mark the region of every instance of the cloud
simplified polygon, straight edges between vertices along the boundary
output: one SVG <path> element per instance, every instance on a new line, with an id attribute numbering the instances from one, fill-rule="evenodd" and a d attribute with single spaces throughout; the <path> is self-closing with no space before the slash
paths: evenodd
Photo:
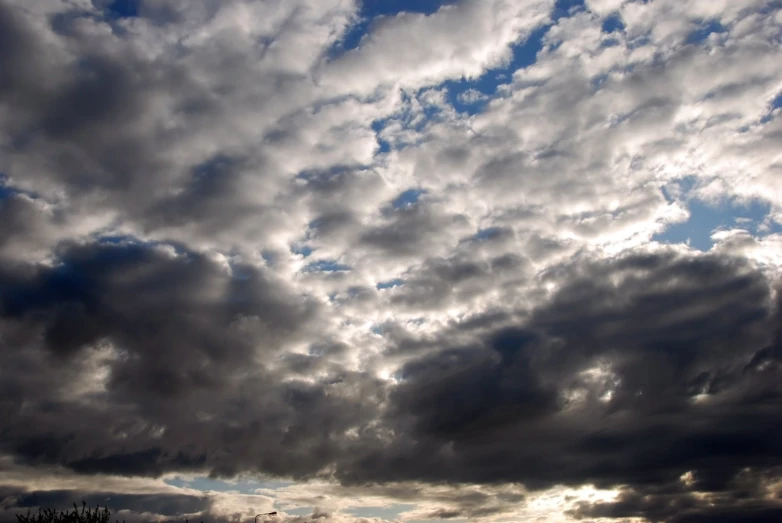
<path id="1" fill-rule="evenodd" d="M 66 247 L 56 266 L 4 275 L 2 303 L 5 331 L 19 339 L 4 356 L 5 409 L 14 418 L 3 444 L 6 450 L 30 462 L 57 463 L 85 473 L 100 472 L 154 475 L 183 466 L 183 471 L 208 466 L 216 447 L 211 438 L 258 438 L 265 431 L 278 431 L 261 420 L 270 415 L 303 439 L 308 424 L 319 425 L 329 399 L 318 386 L 304 382 L 283 384 L 284 376 L 274 377 L 273 362 L 281 344 L 295 339 L 316 322 L 317 305 L 290 296 L 256 269 L 219 263 L 202 255 L 176 252 L 166 247 L 122 243 Z M 179 439 L 194 430 L 207 439 L 188 443 Z M 237 470 L 238 462 L 229 456 L 225 462 L 226 472 Z M 232 413 L 242 412 L 242 425 L 233 428 Z M 245 427 L 246 416 L 256 417 L 256 421 Z M 85 390 L 77 389 L 85 381 L 93 383 Z M 47 416 L 35 414 L 46 404 Z M 191 403 L 192 410 L 182 410 L 183 403 Z M 252 415 L 253 403 L 262 410 Z M 248 367 L 256 370 L 242 378 Z M 291 416 L 303 416 L 298 423 Z"/>
<path id="2" fill-rule="evenodd" d="M 688 471 L 676 467 L 714 466 L 714 474 L 735 474 L 734 459 L 745 464 L 768 460 L 777 446 L 754 423 L 764 424 L 764 398 L 777 394 L 770 382 L 777 365 L 760 366 L 749 363 L 776 344 L 772 329 L 777 313 L 766 278 L 735 260 L 677 258 L 671 254 L 624 257 L 613 262 L 563 267 L 564 271 L 576 270 L 546 304 L 529 312 L 529 321 L 518 326 L 484 329 L 445 329 L 438 340 L 427 340 L 428 350 L 402 366 L 392 399 L 394 423 L 399 423 L 396 445 L 372 456 L 361 472 L 367 478 L 397 476 L 435 480 L 443 474 L 457 481 L 507 480 L 545 486 L 570 482 L 606 485 L 674 479 Z M 727 415 L 735 406 L 744 423 L 708 422 L 715 409 Z M 703 428 L 693 435 L 693 425 Z"/>
<path id="3" fill-rule="evenodd" d="M 673 522 L 778 520 L 780 357 L 780 114 L 780 5 L 766 1 L 463 1 L 373 13 L 372 4 L 349 1 L 34 1 L 0 0 L 0 390 L 2 481 L 2 518 L 18 508 L 64 504 L 69 496 L 114 504 L 129 521 L 165 519 L 184 512 L 229 521 L 277 507 L 283 520 L 360 521 L 466 518 L 493 521 L 592 519 Z M 178 474 L 240 482 L 257 476 L 298 482 L 254 492 L 202 492 L 165 483 Z M 674 223 L 710 239 L 700 252 L 665 235 Z M 700 223 L 694 201 L 726 215 L 718 228 Z"/>
<path id="4" fill-rule="evenodd" d="M 364 93 L 371 92 L 379 86 L 394 84 L 407 88 L 415 88 L 438 83 L 451 78 L 478 77 L 487 69 L 508 61 L 510 44 L 529 36 L 533 29 L 547 21 L 552 4 L 551 0 L 526 0 L 522 2 L 494 1 L 482 2 L 470 0 L 441 8 L 433 14 L 403 13 L 381 20 L 367 37 L 360 42 L 359 47 L 337 58 L 324 72 L 322 81 L 329 85 L 348 84 L 354 92 Z"/>
<path id="5" fill-rule="evenodd" d="M 470 104 L 479 102 L 484 101 L 488 99 L 488 97 L 479 91 L 473 89 L 469 89 L 458 95 L 459 102 L 466 104 Z"/>

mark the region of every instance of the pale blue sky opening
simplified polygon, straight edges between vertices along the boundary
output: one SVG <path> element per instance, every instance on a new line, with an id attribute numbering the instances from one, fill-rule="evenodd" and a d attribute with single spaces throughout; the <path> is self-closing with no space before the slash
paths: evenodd
<path id="1" fill-rule="evenodd" d="M 723 33 L 727 30 L 722 24 L 715 20 L 710 20 L 705 22 L 700 26 L 689 34 L 686 41 L 690 44 L 699 44 L 708 39 L 710 35 Z"/>
<path id="2" fill-rule="evenodd" d="M 404 285 L 404 280 L 400 279 L 394 279 L 379 283 L 376 286 L 378 290 L 387 289 L 399 286 Z"/>
<path id="3" fill-rule="evenodd" d="M 191 479 L 179 477 L 172 478 L 164 480 L 166 484 L 180 488 L 190 488 L 203 491 L 230 492 L 236 492 L 247 495 L 255 493 L 257 489 L 270 489 L 274 490 L 284 488 L 295 484 L 293 482 L 277 481 L 241 480 L 234 482 L 229 482 L 202 476 L 198 476 Z"/>
<path id="4" fill-rule="evenodd" d="M 479 230 L 474 236 L 474 240 L 489 240 L 498 237 L 502 233 L 502 229 L 497 227 L 490 227 L 483 229 Z"/>
<path id="5" fill-rule="evenodd" d="M 780 93 L 771 101 L 770 108 L 767 114 L 761 119 L 761 123 L 765 124 L 771 121 L 775 118 L 775 110 L 782 108 L 782 93 Z"/>
<path id="6" fill-rule="evenodd" d="M 334 260 L 320 260 L 309 264 L 304 268 L 304 272 L 339 272 L 351 270 L 351 267 L 340 263 Z"/>
<path id="7" fill-rule="evenodd" d="M 712 233 L 718 230 L 743 229 L 760 236 L 771 233 L 782 232 L 780 225 L 772 222 L 768 223 L 768 229 L 763 229 L 762 226 L 770 211 L 770 204 L 759 200 L 753 200 L 747 203 L 729 202 L 718 204 L 711 204 L 695 199 L 686 202 L 691 216 L 686 222 L 671 225 L 662 233 L 655 235 L 654 240 L 664 243 L 688 243 L 692 247 L 705 252 L 713 246 Z"/>
<path id="8" fill-rule="evenodd" d="M 304 245 L 293 245 L 290 249 L 293 254 L 300 255 L 304 257 L 308 257 L 313 253 L 313 249 L 308 246 Z"/>
<path id="9" fill-rule="evenodd" d="M 379 153 L 383 154 L 387 153 L 391 150 L 391 146 L 389 142 L 381 138 L 380 134 L 390 119 L 388 118 L 384 118 L 382 119 L 376 120 L 372 123 L 371 128 L 375 133 L 379 148 Z"/>
<path id="10" fill-rule="evenodd" d="M 377 517 L 394 520 L 398 518 L 404 512 L 415 508 L 415 504 L 394 504 L 387 506 L 380 506 L 353 508 L 346 510 L 344 512 L 355 517 L 359 517 L 368 518 Z"/>
<path id="11" fill-rule="evenodd" d="M 392 205 L 395 209 L 405 208 L 416 204 L 425 192 L 424 190 L 418 189 L 410 189 L 401 193 L 397 198 L 393 200 Z"/>
<path id="12" fill-rule="evenodd" d="M 500 67 L 490 69 L 478 78 L 447 81 L 442 85 L 447 89 L 449 102 L 458 112 L 470 114 L 477 114 L 481 112 L 500 85 L 510 83 L 514 72 L 530 66 L 536 62 L 538 53 L 542 50 L 544 39 L 552 25 L 548 24 L 540 27 L 533 31 L 527 39 L 512 46 L 512 58 L 510 62 Z M 584 0 L 558 0 L 552 12 L 552 20 L 555 22 L 561 18 L 571 16 L 585 9 Z M 480 93 L 483 97 L 470 97 L 464 95 L 471 92 Z"/>
<path id="13" fill-rule="evenodd" d="M 500 67 L 487 70 L 484 74 L 475 79 L 463 79 L 448 81 L 443 84 L 447 91 L 447 100 L 456 110 L 463 113 L 474 114 L 481 112 L 488 102 L 490 97 L 495 94 L 500 85 L 510 83 L 513 73 L 530 66 L 536 62 L 538 52 L 543 48 L 543 40 L 550 28 L 550 24 L 534 30 L 528 38 L 512 47 L 512 58 L 510 62 Z M 466 101 L 464 95 L 469 91 L 476 91 L 485 97 L 471 102 Z"/>

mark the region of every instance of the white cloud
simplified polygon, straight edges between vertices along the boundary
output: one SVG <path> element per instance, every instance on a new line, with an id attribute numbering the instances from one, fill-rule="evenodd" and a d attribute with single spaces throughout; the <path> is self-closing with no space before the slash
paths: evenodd
<path id="1" fill-rule="evenodd" d="M 497 66 L 510 59 L 510 45 L 528 36 L 532 30 L 546 22 L 553 2 L 549 0 L 525 0 L 521 2 L 468 0 L 451 6 L 447 6 L 430 15 L 404 13 L 381 21 L 356 50 L 349 51 L 324 67 L 321 82 L 342 92 L 349 91 L 368 94 L 385 85 L 392 85 L 405 88 L 418 88 L 461 77 L 476 78 L 488 68 Z"/>

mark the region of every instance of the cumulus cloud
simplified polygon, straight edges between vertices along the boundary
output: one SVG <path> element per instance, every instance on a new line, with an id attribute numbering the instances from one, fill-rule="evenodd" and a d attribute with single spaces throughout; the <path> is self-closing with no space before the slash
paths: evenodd
<path id="1" fill-rule="evenodd" d="M 372 522 L 429 519 L 684 522 L 778 520 L 780 508 L 782 357 L 780 127 L 782 9 L 776 1 L 457 1 L 378 8 L 372 1 L 0 0 L 0 471 L 0 518 L 40 506 L 66 506 L 72 500 L 111 505 L 128 522 L 194 516 L 234 522 L 277 509 L 280 521 Z M 703 236 L 706 246 L 676 242 L 677 226 Z M 208 478 L 221 488 L 210 491 L 182 478 Z"/>

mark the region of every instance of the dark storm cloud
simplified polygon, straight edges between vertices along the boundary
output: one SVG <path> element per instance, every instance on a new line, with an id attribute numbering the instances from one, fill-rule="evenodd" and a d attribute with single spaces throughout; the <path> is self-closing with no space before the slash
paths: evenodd
<path id="1" fill-rule="evenodd" d="M 589 518 L 644 518 L 653 522 L 687 523 L 711 521 L 721 523 L 748 521 L 763 523 L 777 521 L 782 513 L 782 503 L 762 491 L 779 476 L 780 469 L 772 467 L 762 473 L 745 470 L 739 473 L 730 483 L 727 488 L 699 497 L 682 484 L 660 485 L 633 490 L 623 490 L 615 501 L 594 503 L 581 502 L 567 514 L 578 520 Z"/>
<path id="2" fill-rule="evenodd" d="M 371 417 L 378 387 L 371 379 L 333 367 L 322 381 L 287 380 L 287 373 L 277 374 L 265 366 L 274 362 L 283 344 L 297 338 L 317 316 L 314 304 L 287 294 L 285 288 L 254 268 L 236 266 L 232 273 L 201 255 L 143 244 L 123 243 L 64 246 L 55 267 L 14 267 L 3 270 L 0 299 L 3 352 L 3 416 L 8 422 L 0 433 L 2 449 L 27 463 L 58 463 L 82 473 L 158 475 L 168 470 L 201 470 L 230 475 L 248 469 L 261 469 L 284 475 L 313 474 L 342 454 L 340 436 L 348 427 L 359 426 Z"/>
<path id="3" fill-rule="evenodd" d="M 613 262 L 574 263 L 560 269 L 566 282 L 548 303 L 534 310 L 526 327 L 509 327 L 481 337 L 481 342 L 441 349 L 407 364 L 400 374 L 401 384 L 392 392 L 392 417 L 400 437 L 382 452 L 368 454 L 357 468 L 344 469 L 345 481 L 411 478 L 435 481 L 491 482 L 520 481 L 533 488 L 590 483 L 603 487 L 626 485 L 640 489 L 653 485 L 676 484 L 688 471 L 694 474 L 693 490 L 726 491 L 739 473 L 747 467 L 761 471 L 782 465 L 782 419 L 775 413 L 782 394 L 778 327 L 781 315 L 766 278 L 744 261 L 707 256 L 695 258 L 664 254 L 626 257 Z"/>
<path id="4" fill-rule="evenodd" d="M 258 269 L 237 267 L 231 272 L 202 255 L 120 240 L 113 243 L 63 246 L 54 267 L 8 266 L 2 271 L 3 390 L 2 450 L 27 463 L 58 463 L 80 473 L 155 475 L 174 470 L 208 471 L 226 475 L 258 470 L 290 476 L 309 476 L 328 466 L 346 483 L 407 480 L 463 482 L 521 482 L 532 488 L 591 483 L 603 487 L 625 485 L 627 497 L 615 505 L 582 506 L 576 515 L 586 517 L 644 515 L 652 521 L 697 521 L 703 513 L 725 518 L 737 510 L 757 519 L 775 512 L 775 501 L 764 499 L 761 488 L 739 490 L 737 479 L 746 468 L 761 474 L 782 465 L 782 419 L 773 414 L 781 397 L 780 308 L 773 300 L 771 282 L 746 261 L 712 256 L 689 257 L 671 254 L 628 256 L 609 262 L 580 261 L 550 272 L 562 284 L 548 302 L 532 310 L 523 324 L 494 327 L 513 320 L 514 314 L 495 312 L 484 323 L 476 318 L 443 334 L 444 345 L 432 340 L 404 352 L 414 358 L 402 368 L 395 387 L 310 356 L 284 356 L 279 377 L 264 367 L 283 340 L 295 338 L 314 313 L 312 306 L 293 298 Z M 725 513 L 695 504 L 686 517 L 664 509 L 685 507 L 695 492 L 743 495 L 754 503 L 725 505 Z M 100 354 L 101 343 L 111 343 L 104 386 L 78 394 L 72 381 L 87 379 L 90 358 Z M 439 277 L 459 280 L 474 273 L 461 267 L 440 267 Z M 327 376 L 313 381 L 283 378 L 307 373 Z M 689 472 L 692 480 L 683 487 L 680 477 Z M 647 497 L 668 484 L 670 492 Z"/>
<path id="5" fill-rule="evenodd" d="M 0 301 L 5 317 L 22 321 L 33 316 L 45 325 L 44 339 L 48 348 L 55 353 L 68 354 L 106 337 L 120 340 L 127 350 L 155 357 L 179 357 L 176 344 L 161 346 L 162 340 L 152 346 L 140 339 L 147 328 L 158 337 L 167 329 L 172 329 L 180 340 L 202 348 L 213 363 L 232 354 L 228 349 L 243 350 L 240 359 L 246 358 L 250 348 L 232 338 L 213 339 L 207 328 L 215 325 L 228 326 L 231 320 L 243 315 L 265 317 L 280 332 L 292 331 L 309 313 L 305 307 L 300 309 L 262 274 L 248 268 L 236 267 L 240 277 L 232 278 L 215 263 L 200 254 L 182 252 L 174 254 L 164 248 L 122 240 L 118 243 L 62 246 L 58 265 L 25 272 L 23 279 L 13 279 L 20 273 L 5 273 Z M 187 322 L 187 328 L 177 329 L 179 321 Z M 166 312 L 180 314 L 167 316 Z"/>

